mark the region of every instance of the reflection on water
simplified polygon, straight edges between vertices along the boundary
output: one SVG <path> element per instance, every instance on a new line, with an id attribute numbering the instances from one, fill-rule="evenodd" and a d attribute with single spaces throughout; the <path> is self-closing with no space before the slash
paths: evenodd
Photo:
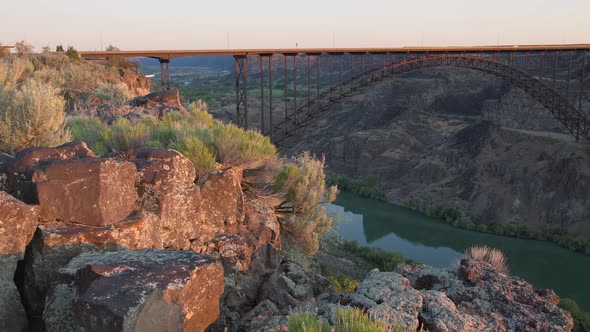
<path id="1" fill-rule="evenodd" d="M 560 296 L 574 298 L 585 310 L 590 310 L 590 256 L 574 253 L 547 242 L 504 237 L 468 231 L 456 228 L 412 210 L 361 197 L 350 193 L 342 192 L 334 204 L 327 205 L 326 208 L 336 221 L 334 228 L 343 239 L 359 241 L 359 244 L 402 253 L 407 257 L 431 266 L 442 267 L 449 267 L 457 260 L 462 258 L 464 250 L 474 245 L 485 245 L 502 250 L 508 258 L 511 272 L 524 278 L 533 284 L 537 288 L 554 288 Z"/>

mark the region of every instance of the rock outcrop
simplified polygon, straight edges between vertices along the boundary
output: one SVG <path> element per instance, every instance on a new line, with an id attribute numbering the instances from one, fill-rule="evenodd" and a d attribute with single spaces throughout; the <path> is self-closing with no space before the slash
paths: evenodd
<path id="1" fill-rule="evenodd" d="M 145 95 L 137 97 L 131 100 L 128 104 L 135 107 L 152 107 L 160 105 L 166 105 L 170 110 L 170 107 L 174 108 L 178 110 L 185 111 L 184 107 L 180 101 L 179 91 L 175 89 L 170 89 L 172 90 L 167 90 L 155 92 Z"/>
<path id="2" fill-rule="evenodd" d="M 2 329 L 18 330 L 32 323 L 33 329 L 46 328 L 51 331 L 72 329 L 99 330 L 106 327 L 115 329 L 133 326 L 143 329 L 150 323 L 157 327 L 166 326 L 168 330 L 203 330 L 218 317 L 223 278 L 222 263 L 228 268 L 244 271 L 249 268 L 252 254 L 267 244 L 280 249 L 279 226 L 272 207 L 242 191 L 242 168 L 227 168 L 197 179 L 193 163 L 177 151 L 162 149 L 144 149 L 127 156 L 95 157 L 84 143 L 73 143 L 50 149 L 27 149 L 13 157 L 7 156 L 0 158 L 0 176 L 4 191 L 0 191 L 0 249 L 1 269 L 0 316 Z M 100 299 L 115 297 L 114 287 L 129 287 L 131 294 L 118 301 L 98 303 Z M 71 298 L 67 316 L 77 317 L 77 327 L 63 325 L 64 295 Z M 168 319 L 154 321 L 152 316 L 166 311 Z M 88 290 L 97 285 L 97 293 L 88 300 Z M 153 250 L 164 249 L 187 250 L 183 252 Z M 126 278 L 135 282 L 126 284 L 119 278 Z M 146 254 L 140 259 L 134 256 L 136 252 Z M 125 309 L 118 306 L 125 301 Z M 12 307 L 5 303 L 19 304 Z"/>
<path id="3" fill-rule="evenodd" d="M 139 250 L 104 253 L 84 253 L 71 260 L 65 267 L 59 270 L 59 274 L 49 293 L 43 317 L 48 331 L 176 331 L 202 331 L 218 318 L 219 310 L 219 298 L 223 290 L 223 270 L 220 263 L 207 256 L 188 251 L 156 250 Z"/>

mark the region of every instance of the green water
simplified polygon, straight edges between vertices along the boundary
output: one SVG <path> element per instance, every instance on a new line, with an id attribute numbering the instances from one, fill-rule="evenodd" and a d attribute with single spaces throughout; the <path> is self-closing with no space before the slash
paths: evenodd
<path id="1" fill-rule="evenodd" d="M 409 209 L 362 197 L 342 191 L 334 204 L 327 205 L 326 209 L 336 220 L 334 228 L 345 240 L 354 240 L 363 245 L 402 253 L 407 257 L 431 266 L 442 267 L 449 267 L 457 260 L 461 259 L 466 248 L 476 245 L 485 245 L 500 249 L 507 256 L 511 273 L 519 276 L 530 282 L 537 288 L 552 288 L 562 297 L 574 298 L 585 311 L 590 311 L 590 256 L 569 251 L 549 242 L 512 238 L 475 232 L 459 229 Z"/>

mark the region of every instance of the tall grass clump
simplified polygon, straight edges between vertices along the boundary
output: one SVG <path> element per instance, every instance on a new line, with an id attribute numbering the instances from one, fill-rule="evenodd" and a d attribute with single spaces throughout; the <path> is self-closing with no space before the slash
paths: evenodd
<path id="1" fill-rule="evenodd" d="M 105 140 L 108 139 L 109 133 L 109 128 L 96 117 L 73 117 L 66 123 L 71 133 L 72 140 L 77 141 L 85 141 L 90 149 L 97 154 L 103 154 L 109 151 Z"/>
<path id="2" fill-rule="evenodd" d="M 334 326 L 331 326 L 325 319 L 319 318 L 313 313 L 294 313 L 289 316 L 288 327 L 288 332 L 327 332 L 331 331 L 344 332 L 382 332 L 386 331 L 401 332 L 407 332 L 403 329 L 394 327 L 390 327 L 383 320 L 377 319 L 373 320 L 360 309 L 349 307 L 351 308 L 339 309 L 336 310 L 336 321 Z"/>
<path id="3" fill-rule="evenodd" d="M 127 153 L 132 153 L 145 145 L 149 138 L 151 127 L 145 122 L 140 122 L 132 123 L 125 118 L 119 118 L 110 128 L 109 132 L 105 135 L 107 147 L 113 151 Z"/>
<path id="4" fill-rule="evenodd" d="M 467 258 L 488 263 L 493 267 L 496 271 L 504 273 L 509 273 L 509 270 L 507 260 L 505 256 L 501 251 L 497 249 L 484 246 L 474 246 L 467 249 L 465 255 Z"/>
<path id="5" fill-rule="evenodd" d="M 331 229 L 333 222 L 332 218 L 328 216 L 322 204 L 334 202 L 338 191 L 336 185 L 326 188 L 325 177 L 325 159 L 314 158 L 310 153 L 304 152 L 296 157 L 282 169 L 277 178 L 276 185 L 277 189 L 284 191 L 284 201 L 276 208 L 282 227 L 289 239 L 298 244 L 302 247 L 306 255 L 314 255 L 319 248 L 320 237 Z"/>

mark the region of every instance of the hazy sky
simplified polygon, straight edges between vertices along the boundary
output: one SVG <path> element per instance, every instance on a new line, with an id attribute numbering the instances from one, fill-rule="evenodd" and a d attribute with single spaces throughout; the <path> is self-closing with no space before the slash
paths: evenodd
<path id="1" fill-rule="evenodd" d="M 590 0 L 497 0 L 493 1 L 471 0 L 354 0 L 303 0 L 295 1 L 273 0 L 141 0 L 1 0 L 2 4 L 2 16 L 0 20 L 0 43 L 9 44 L 25 39 L 39 50 L 44 45 L 72 45 L 81 50 L 97 50 L 111 43 L 123 49 L 152 49 L 175 48 L 180 49 L 227 48 L 228 44 L 232 48 L 294 47 L 297 42 L 299 47 L 394 46 L 528 44 L 547 43 L 590 43 Z"/>

